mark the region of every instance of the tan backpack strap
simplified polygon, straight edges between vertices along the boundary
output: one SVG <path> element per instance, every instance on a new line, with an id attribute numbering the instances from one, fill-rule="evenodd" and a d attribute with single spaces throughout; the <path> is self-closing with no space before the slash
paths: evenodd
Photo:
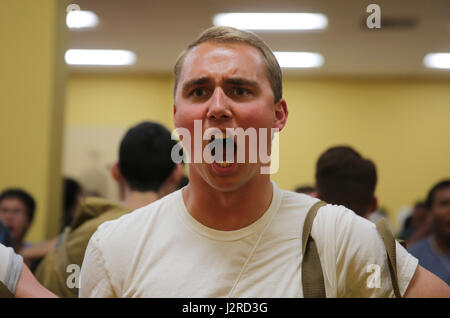
<path id="1" fill-rule="evenodd" d="M 387 254 L 388 258 L 388 264 L 394 293 L 397 298 L 401 298 L 401 295 L 398 283 L 397 269 L 396 258 L 396 246 L 395 239 L 389 226 L 386 220 L 383 218 L 377 222 L 376 225 L 378 231 L 383 240 Z"/>
<path id="2" fill-rule="evenodd" d="M 327 204 L 323 201 L 319 201 L 312 206 L 308 212 L 304 223 L 302 235 L 302 252 L 303 256 L 302 265 L 302 277 L 303 293 L 305 298 L 326 298 L 325 286 L 322 269 L 318 252 L 315 242 L 311 235 L 312 226 L 316 215 L 319 208 Z"/>

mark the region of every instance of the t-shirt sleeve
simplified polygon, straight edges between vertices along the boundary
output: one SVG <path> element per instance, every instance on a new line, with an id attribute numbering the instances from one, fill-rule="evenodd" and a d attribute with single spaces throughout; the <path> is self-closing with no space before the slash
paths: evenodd
<path id="1" fill-rule="evenodd" d="M 106 267 L 106 263 L 100 245 L 100 235 L 98 231 L 94 233 L 89 242 L 86 250 L 81 270 L 80 281 L 79 298 L 85 298 L 89 297 L 98 298 L 116 297 L 111 282 L 111 276 Z"/>
<path id="2" fill-rule="evenodd" d="M 15 294 L 18 281 L 19 280 L 23 265 L 23 257 L 15 253 L 11 247 L 7 247 L 0 243 L 0 280 L 8 289 L 12 294 Z"/>
<path id="3" fill-rule="evenodd" d="M 325 256 L 321 261 L 328 278 L 328 286 L 335 292 L 327 293 L 336 297 L 395 297 L 393 290 L 388 264 L 387 255 L 383 241 L 376 228 L 375 224 L 368 220 L 358 216 L 353 212 L 341 206 L 333 206 L 329 205 L 319 210 L 320 215 L 315 234 L 326 239 L 319 239 L 318 247 Z M 397 243 L 397 269 L 400 292 L 403 296 L 417 268 L 418 260 L 406 251 L 401 245 Z M 312 235 L 314 236 L 314 226 Z"/>

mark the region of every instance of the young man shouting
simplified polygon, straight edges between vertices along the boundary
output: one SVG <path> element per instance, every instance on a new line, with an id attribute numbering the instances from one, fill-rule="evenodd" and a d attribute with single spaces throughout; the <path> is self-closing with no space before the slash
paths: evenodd
<path id="1" fill-rule="evenodd" d="M 262 40 L 252 33 L 225 27 L 214 27 L 207 30 L 182 53 L 175 66 L 174 113 L 175 127 L 188 131 L 193 138 L 182 137 L 184 147 L 192 159 L 189 164 L 190 180 L 188 186 L 117 220 L 102 224 L 90 240 L 82 267 L 80 297 L 303 297 L 301 264 L 302 256 L 302 228 L 307 212 L 318 200 L 308 196 L 282 190 L 270 180 L 270 175 L 261 173 L 264 164 L 260 155 L 254 163 L 250 159 L 256 150 L 259 155 L 262 148 L 271 149 L 272 129 L 282 131 L 288 116 L 287 104 L 282 97 L 281 70 L 272 52 Z M 360 217 L 344 207 L 328 205 L 319 209 L 312 228 L 312 236 L 316 243 L 324 278 L 326 297 L 390 297 L 394 295 L 389 274 L 384 245 L 373 223 Z M 417 260 L 398 245 L 397 252 L 398 277 L 401 294 L 411 296 L 438 296 L 450 293 L 445 283 L 419 266 Z M 224 147 L 223 152 L 245 148 L 245 161 L 234 160 L 195 160 L 196 145 L 203 154 L 219 138 L 235 139 L 228 131 L 240 129 L 258 131 L 258 145 L 240 144 Z M 224 134 L 214 138 L 203 138 L 194 132 L 200 122 L 202 133 L 213 128 Z M 380 275 L 379 284 L 367 284 L 368 269 L 378 266 Z"/>

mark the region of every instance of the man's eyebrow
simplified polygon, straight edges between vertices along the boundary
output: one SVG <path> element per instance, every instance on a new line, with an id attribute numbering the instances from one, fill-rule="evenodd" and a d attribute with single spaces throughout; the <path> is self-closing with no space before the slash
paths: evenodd
<path id="1" fill-rule="evenodd" d="M 243 78 L 229 78 L 225 80 L 226 85 L 227 84 L 243 86 L 248 86 L 259 87 L 259 86 L 258 82 L 251 80 Z"/>
<path id="2" fill-rule="evenodd" d="M 224 80 L 225 84 L 230 85 L 245 86 L 249 86 L 257 88 L 259 87 L 259 85 L 257 81 L 250 80 L 245 78 L 237 77 L 235 78 L 229 78 Z M 191 87 L 200 85 L 211 84 L 212 82 L 211 78 L 205 77 L 201 77 L 199 78 L 195 78 L 188 81 L 184 83 L 182 87 L 182 91 L 184 92 L 190 89 Z"/>
<path id="3" fill-rule="evenodd" d="M 209 84 L 212 82 L 210 78 L 206 77 L 202 77 L 200 78 L 195 78 L 188 81 L 183 84 L 182 91 L 184 91 L 188 89 L 193 86 L 200 85 Z"/>

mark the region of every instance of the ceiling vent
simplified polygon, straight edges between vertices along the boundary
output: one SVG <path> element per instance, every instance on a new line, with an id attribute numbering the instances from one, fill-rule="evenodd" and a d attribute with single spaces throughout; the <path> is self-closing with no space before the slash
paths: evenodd
<path id="1" fill-rule="evenodd" d="M 409 30 L 415 28 L 418 24 L 419 21 L 418 18 L 412 17 L 383 17 L 382 15 L 381 20 L 381 28 L 377 30 Z M 367 16 L 362 19 L 362 20 L 360 24 L 363 29 L 366 30 L 374 30 L 367 27 L 366 20 L 367 22 Z"/>

